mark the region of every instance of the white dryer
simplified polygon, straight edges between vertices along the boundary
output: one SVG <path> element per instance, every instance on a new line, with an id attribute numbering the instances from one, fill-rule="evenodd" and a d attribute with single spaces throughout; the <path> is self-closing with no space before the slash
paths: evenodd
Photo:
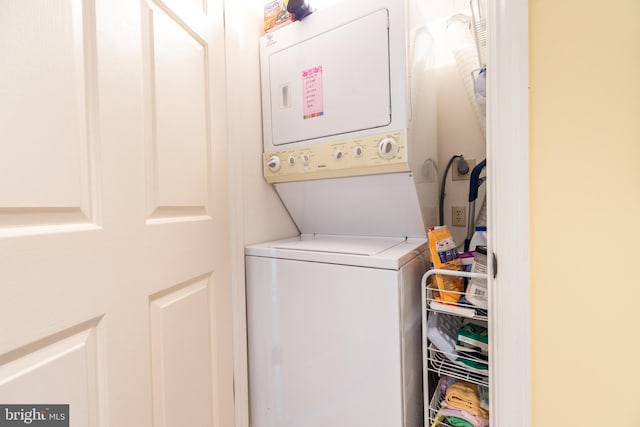
<path id="1" fill-rule="evenodd" d="M 246 247 L 247 296 L 251 422 L 253 427 L 416 427 L 422 425 L 423 408 L 421 383 L 420 280 L 426 268 L 426 241 L 422 239 L 313 236 L 304 236 Z"/>
<path id="2" fill-rule="evenodd" d="M 302 233 L 426 237 L 426 229 L 436 223 L 437 175 L 434 163 L 437 158 L 436 93 L 432 40 L 421 14 L 424 5 L 417 0 L 349 0 L 320 11 L 263 37 L 260 44 L 263 117 L 264 154 L 263 163 L 265 180 L 272 183 Z"/>

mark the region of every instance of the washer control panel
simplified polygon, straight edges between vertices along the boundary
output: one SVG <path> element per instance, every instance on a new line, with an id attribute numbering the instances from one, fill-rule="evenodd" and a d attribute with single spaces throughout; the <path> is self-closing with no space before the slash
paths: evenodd
<path id="1" fill-rule="evenodd" d="M 369 136 L 353 139 L 265 153 L 263 157 L 265 179 L 271 183 L 374 174 L 383 173 L 409 171 L 407 158 L 405 137 L 403 132 L 396 132 L 387 134 Z"/>

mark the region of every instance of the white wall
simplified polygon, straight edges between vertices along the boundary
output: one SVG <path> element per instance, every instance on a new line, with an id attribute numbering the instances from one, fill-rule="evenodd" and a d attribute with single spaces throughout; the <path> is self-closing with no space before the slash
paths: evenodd
<path id="1" fill-rule="evenodd" d="M 232 166 L 232 200 L 236 199 L 237 206 L 242 219 L 242 240 L 245 245 L 298 235 L 298 231 L 272 187 L 262 177 L 262 134 L 259 60 L 258 41 L 262 33 L 264 0 L 233 0 L 225 3 L 226 16 L 227 74 L 228 96 L 229 138 Z"/>
<path id="2" fill-rule="evenodd" d="M 459 73 L 455 64 L 450 64 L 438 70 L 438 94 L 437 99 L 438 119 L 438 163 L 441 181 L 446 164 L 453 155 L 462 154 L 468 159 L 474 159 L 478 162 L 485 158 L 486 149 L 484 140 L 474 112 L 469 101 Z M 463 206 L 468 208 L 469 181 L 452 181 L 453 166 L 449 173 L 446 185 L 446 194 L 444 206 L 445 221 L 458 244 L 463 242 L 466 235 L 466 227 L 451 226 L 451 206 Z M 478 214 L 484 193 L 484 184 L 477 202 L 476 214 Z"/>
<path id="3" fill-rule="evenodd" d="M 457 12 L 469 14 L 468 1 L 427 0 L 426 13 L 430 20 L 429 28 L 434 38 L 437 76 L 437 94 L 438 156 L 439 182 L 441 181 L 446 165 L 451 157 L 456 154 L 462 154 L 468 159 L 474 159 L 479 162 L 486 157 L 486 146 L 484 137 L 464 84 L 461 72 L 457 66 L 446 36 L 446 21 Z M 457 244 L 461 244 L 466 236 L 466 227 L 451 226 L 451 206 L 459 206 L 468 207 L 469 180 L 453 181 L 450 169 L 446 185 L 444 211 L 445 224 L 449 226 Z M 485 185 L 483 185 L 476 206 L 476 215 L 478 214 L 485 192 Z"/>
<path id="4" fill-rule="evenodd" d="M 272 187 L 262 178 L 262 130 L 258 40 L 262 34 L 263 0 L 232 0 L 225 2 L 225 15 L 228 116 L 229 168 L 229 191 L 232 277 L 233 285 L 233 319 L 234 337 L 246 337 L 246 305 L 244 265 L 244 245 L 298 235 L 298 231 Z M 246 339 L 235 339 L 234 344 L 235 365 L 234 375 L 236 427 L 248 427 L 248 383 Z"/>

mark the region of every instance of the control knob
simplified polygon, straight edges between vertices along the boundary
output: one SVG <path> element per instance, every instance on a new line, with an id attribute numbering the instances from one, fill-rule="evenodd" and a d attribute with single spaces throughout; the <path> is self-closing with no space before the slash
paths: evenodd
<path id="1" fill-rule="evenodd" d="M 399 147 L 396 139 L 391 137 L 386 137 L 381 140 L 378 144 L 378 154 L 381 158 L 386 159 L 391 159 L 397 155 Z"/>
<path id="2" fill-rule="evenodd" d="M 355 158 L 360 158 L 364 154 L 364 150 L 362 146 L 358 145 L 353 148 L 353 154 Z"/>
<path id="3" fill-rule="evenodd" d="M 279 157 L 275 155 L 274 155 L 270 157 L 270 158 L 267 165 L 270 171 L 274 173 L 278 172 L 280 170 L 281 166 L 281 162 Z"/>

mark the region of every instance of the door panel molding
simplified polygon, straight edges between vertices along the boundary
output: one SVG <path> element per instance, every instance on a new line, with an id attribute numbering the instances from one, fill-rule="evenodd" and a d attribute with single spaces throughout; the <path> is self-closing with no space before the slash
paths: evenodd
<path id="1" fill-rule="evenodd" d="M 105 395 L 104 370 L 101 357 L 102 329 L 103 316 L 79 324 L 32 343 L 23 346 L 0 356 L 0 400 L 4 404 L 69 404 L 70 416 L 74 423 L 91 427 L 106 426 L 105 409 L 106 401 L 100 398 Z"/>
<path id="2" fill-rule="evenodd" d="M 95 6 L 93 0 L 31 1 L 2 4 L 10 19 L 3 20 L 3 31 L 21 36 L 5 38 L 2 48 L 3 63 L 7 64 L 0 72 L 0 115 L 3 119 L 2 137 L 7 143 L 0 147 L 0 168 L 3 172 L 3 179 L 0 183 L 0 234 L 18 235 L 22 232 L 29 234 L 29 230 L 15 230 L 19 228 L 50 226 L 58 224 L 96 224 L 100 223 L 97 151 L 97 74 L 95 32 Z"/>
<path id="3" fill-rule="evenodd" d="M 213 416 L 212 359 L 211 349 L 215 353 L 211 328 L 212 310 L 210 284 L 210 274 L 162 292 L 150 298 L 150 334 L 151 348 L 154 425 L 160 427 L 180 425 L 212 425 Z"/>
<path id="4" fill-rule="evenodd" d="M 149 220 L 188 217 L 207 215 L 210 210 L 209 190 L 209 179 L 211 175 L 210 148 L 210 134 L 209 61 L 206 41 L 174 14 L 168 13 L 165 7 L 150 6 L 143 2 L 143 32 L 145 107 L 145 133 L 147 160 L 147 208 Z"/>

